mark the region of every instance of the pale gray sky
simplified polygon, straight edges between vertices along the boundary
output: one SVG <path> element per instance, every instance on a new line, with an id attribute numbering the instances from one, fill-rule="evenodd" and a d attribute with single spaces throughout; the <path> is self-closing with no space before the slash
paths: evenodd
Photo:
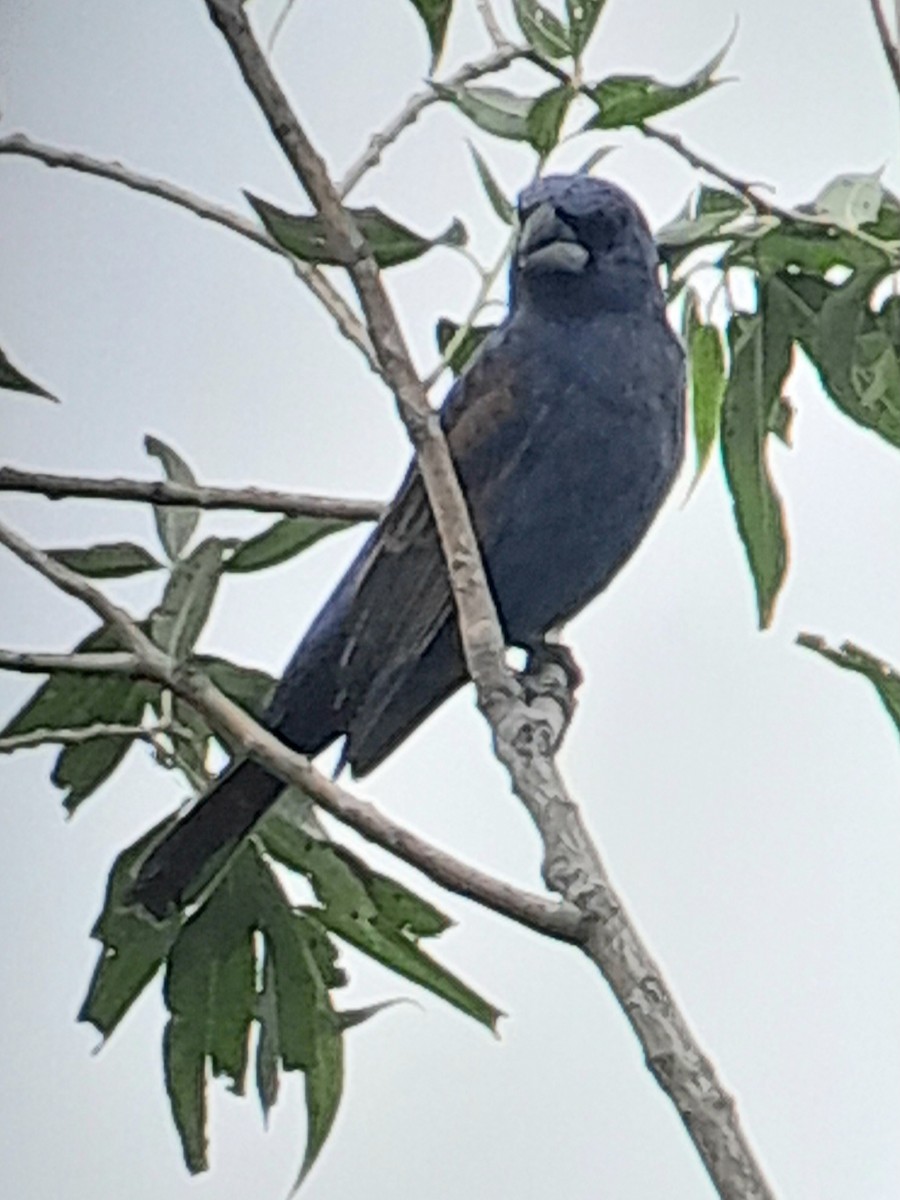
<path id="1" fill-rule="evenodd" d="M 570 628 L 587 680 L 562 760 L 618 884 L 739 1107 L 778 1194 L 796 1200 L 893 1200 L 900 1192 L 900 960 L 900 762 L 896 735 L 868 687 L 793 646 L 799 629 L 848 638 L 900 663 L 900 458 L 840 416 L 802 368 L 789 389 L 798 407 L 794 450 L 772 455 L 792 534 L 792 571 L 771 632 L 755 632 L 753 593 L 717 466 L 684 508 L 688 475 L 636 561 Z M 151 431 L 177 446 L 203 480 L 387 497 L 409 453 L 390 401 L 281 262 L 221 230 L 112 185 L 6 158 L 0 161 L 0 345 L 64 401 L 59 405 L 1 394 L 2 461 L 33 469 L 148 476 L 141 439 Z M 368 848 L 363 853 L 441 904 L 459 922 L 434 951 L 508 1013 L 499 1041 L 427 995 L 349 1034 L 347 1094 L 329 1145 L 305 1188 L 310 1199 L 491 1196 L 693 1200 L 713 1194 L 677 1119 L 648 1076 L 631 1033 L 595 972 L 578 956 L 450 897 Z M 0 1190 L 12 1197 L 283 1197 L 303 1154 L 302 1086 L 289 1089 L 264 1135 L 253 1103 L 214 1092 L 210 1173 L 188 1179 L 164 1098 L 160 1064 L 163 1006 L 153 988 L 96 1058 L 96 1036 L 74 1020 L 97 954 L 89 937 L 113 854 L 180 798 L 138 751 L 68 825 L 47 777 L 53 754 L 43 750 L 2 762 L 4 826 L 0 872 L 6 970 L 0 1003 Z M 128 163 L 240 208 L 244 186 L 290 208 L 302 201 L 202 4 L 123 0 L 0 0 L 2 128 Z M 588 64 L 590 76 L 637 71 L 679 81 L 710 58 L 740 21 L 725 71 L 737 79 L 660 122 L 733 173 L 773 184 L 783 205 L 809 200 L 835 174 L 885 167 L 885 183 L 900 191 L 896 102 L 866 4 L 850 0 L 736 3 L 611 0 Z M 277 46 L 276 63 L 311 133 L 339 174 L 427 72 L 426 39 L 407 0 L 298 0 Z M 486 731 L 464 693 L 358 791 L 447 848 L 524 885 L 537 886 L 538 842 L 489 753 Z M 479 253 L 497 252 L 503 233 L 481 193 L 463 139 L 473 137 L 511 193 L 528 179 L 531 155 L 471 130 L 454 112 L 431 110 L 356 194 L 428 233 L 463 215 Z M 359 540 L 350 533 L 277 570 L 225 585 L 203 645 L 277 672 Z M 442 249 L 388 277 L 420 365 L 432 365 L 435 317 L 463 315 L 477 282 L 462 258 Z M 85 610 L 2 556 L 2 645 L 65 650 L 94 623 Z M 3 497 L 4 518 L 45 546 L 153 536 L 150 514 L 133 507 Z M 669 151 L 622 132 L 603 170 L 634 192 L 657 225 L 681 208 L 693 176 Z M 348 953 L 347 1007 L 416 990 Z M 471 0 L 460 0 L 446 65 L 483 48 Z M 27 681 L 1 679 L 4 719 L 30 692 Z M 143 580 L 113 590 L 140 610 L 153 596 Z M 211 529 L 260 527 L 260 520 L 217 517 Z M 553 160 L 563 170 L 586 155 L 577 144 Z M 254 0 L 268 29 L 278 5 Z"/>

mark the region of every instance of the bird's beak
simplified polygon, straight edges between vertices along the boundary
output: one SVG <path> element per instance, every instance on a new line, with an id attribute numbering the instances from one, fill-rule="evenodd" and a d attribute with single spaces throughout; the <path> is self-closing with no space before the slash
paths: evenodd
<path id="1" fill-rule="evenodd" d="M 517 248 L 517 264 L 523 271 L 577 273 L 587 265 L 590 256 L 588 250 L 579 242 L 575 233 L 557 214 L 551 203 L 545 202 L 536 208 L 525 221 L 520 232 Z"/>

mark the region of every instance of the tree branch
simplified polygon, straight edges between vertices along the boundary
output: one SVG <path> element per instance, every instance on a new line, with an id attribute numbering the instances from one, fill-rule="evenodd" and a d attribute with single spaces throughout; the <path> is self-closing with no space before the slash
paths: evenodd
<path id="1" fill-rule="evenodd" d="M 320 270 L 288 253 L 251 219 L 200 197 L 174 184 L 142 174 L 117 162 L 108 162 L 83 154 L 32 141 L 25 134 L 19 133 L 0 138 L 0 154 L 30 157 L 52 168 L 64 168 L 117 183 L 131 190 L 156 197 L 221 226 L 286 259 L 299 279 L 313 292 L 336 322 L 342 334 L 362 352 L 372 369 L 378 372 L 378 366 L 374 351 L 365 328 L 340 294 Z"/>
<path id="2" fill-rule="evenodd" d="M 505 37 L 491 5 L 491 0 L 476 0 L 476 6 L 480 15 L 486 31 L 496 49 L 501 49 L 506 43 Z"/>
<path id="3" fill-rule="evenodd" d="M 518 689 L 505 660 L 504 641 L 460 484 L 436 413 L 428 403 L 426 393 L 414 369 L 402 333 L 384 289 L 375 259 L 350 213 L 345 210 L 323 162 L 300 124 L 253 34 L 241 0 L 205 0 L 213 21 L 225 38 L 249 91 L 254 96 L 275 138 L 329 232 L 333 246 L 346 268 L 359 298 L 384 379 L 396 397 L 398 409 L 414 447 L 447 562 L 467 666 L 476 687 L 480 707 L 486 712 Z"/>
<path id="4" fill-rule="evenodd" d="M 128 652 L 90 652 L 65 654 L 18 652 L 0 649 L 0 670 L 9 670 L 24 673 L 46 674 L 63 671 L 77 673 L 101 673 L 122 674 L 137 678 L 143 675 L 139 656 Z"/>
<path id="5" fill-rule="evenodd" d="M 24 733 L 0 737 L 0 754 L 9 754 L 21 749 L 34 748 L 49 744 L 68 746 L 79 745 L 103 737 L 128 737 L 138 740 L 150 741 L 161 732 L 168 730 L 140 726 L 103 723 L 97 723 L 87 726 L 67 729 L 51 728 L 40 728 Z"/>
<path id="6" fill-rule="evenodd" d="M 880 41 L 892 75 L 895 88 L 900 96 L 900 51 L 893 39 L 879 0 L 870 0 L 870 5 Z M 898 11 L 898 19 L 900 19 L 900 11 Z M 900 29 L 897 36 L 900 37 Z"/>
<path id="7" fill-rule="evenodd" d="M 370 251 L 353 220 L 343 208 L 323 162 L 308 139 L 254 39 L 240 0 L 205 0 L 213 20 L 226 39 L 247 86 L 259 104 L 271 130 L 320 215 L 356 289 L 386 382 L 392 389 L 415 450 L 448 565 L 468 671 L 476 686 L 479 703 L 493 730 L 497 757 L 508 769 L 515 789 L 537 824 L 545 846 L 544 880 L 583 913 L 588 923 L 577 943 L 600 969 L 640 1039 L 652 1073 L 674 1104 L 723 1200 L 772 1200 L 771 1192 L 739 1126 L 735 1109 L 664 985 L 659 970 L 624 911 L 577 810 L 559 778 L 553 759 L 565 721 L 564 707 L 557 704 L 558 680 L 552 677 L 530 702 L 506 665 L 502 637 L 459 484 L 436 414 L 430 411 Z"/>
<path id="8" fill-rule="evenodd" d="M 438 93 L 430 86 L 412 96 L 393 120 L 381 131 L 373 135 L 359 159 L 352 164 L 335 188 L 342 200 L 355 188 L 367 172 L 379 164 L 385 150 L 397 140 L 403 132 L 415 122 L 423 111 L 440 100 Z M 446 80 L 446 87 L 460 87 L 487 74 L 505 69 L 513 62 L 527 53 L 524 49 L 501 42 L 492 54 L 482 60 L 468 64 Z"/>
<path id="9" fill-rule="evenodd" d="M 356 521 L 377 520 L 383 511 L 383 505 L 375 501 L 339 499 L 254 488 L 234 489 L 211 486 L 194 486 L 166 481 L 141 481 L 122 478 L 102 479 L 29 472 L 4 467 L 0 469 L 0 493 L 9 491 L 44 495 L 53 500 L 77 498 L 140 502 L 161 505 L 268 512 L 295 517 L 329 518 Z"/>
<path id="10" fill-rule="evenodd" d="M 47 672 L 53 670 L 127 671 L 156 681 L 178 695 L 198 711 L 228 743 L 242 748 L 286 781 L 305 791 L 322 809 L 366 838 L 397 856 L 446 889 L 470 899 L 529 928 L 562 941 L 577 940 L 583 917 L 574 907 L 510 886 L 459 860 L 387 818 L 370 803 L 359 799 L 316 770 L 306 757 L 290 749 L 225 696 L 195 667 L 177 663 L 147 639 L 128 614 L 81 576 L 58 563 L 0 523 L 0 543 L 62 590 L 83 602 L 118 631 L 124 640 L 135 649 L 133 654 L 31 655 L 0 651 L 0 667 Z"/>

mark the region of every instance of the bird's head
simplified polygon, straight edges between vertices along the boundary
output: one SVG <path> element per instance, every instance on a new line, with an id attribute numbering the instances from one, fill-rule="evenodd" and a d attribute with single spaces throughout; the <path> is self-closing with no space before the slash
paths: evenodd
<path id="1" fill-rule="evenodd" d="M 588 318 L 599 309 L 624 311 L 663 304 L 657 276 L 658 259 L 652 236 L 640 209 L 625 192 L 610 182 L 582 175 L 556 175 L 540 178 L 522 192 L 518 204 L 520 229 L 511 266 L 510 304 L 523 303 L 536 306 L 547 316 Z"/>

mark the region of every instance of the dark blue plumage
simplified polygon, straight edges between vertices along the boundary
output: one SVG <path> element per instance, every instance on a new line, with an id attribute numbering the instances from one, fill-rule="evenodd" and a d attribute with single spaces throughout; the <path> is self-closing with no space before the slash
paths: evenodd
<path id="1" fill-rule="evenodd" d="M 521 229 L 510 273 L 510 312 L 448 395 L 441 418 L 462 483 L 507 641 L 531 649 L 605 587 L 639 544 L 677 474 L 683 451 L 683 363 L 681 350 L 666 321 L 653 241 L 642 215 L 625 193 L 609 183 L 583 176 L 552 176 L 535 182 L 519 199 Z M 346 760 L 358 776 L 372 769 L 467 678 L 447 574 L 422 482 L 414 464 L 390 507 L 295 652 L 276 693 L 266 723 L 287 742 L 310 756 L 344 736 Z M 139 876 L 135 894 L 155 913 L 177 901 L 211 856 L 245 834 L 273 802 L 283 785 L 263 768 L 249 760 L 232 769 L 151 854 Z"/>

